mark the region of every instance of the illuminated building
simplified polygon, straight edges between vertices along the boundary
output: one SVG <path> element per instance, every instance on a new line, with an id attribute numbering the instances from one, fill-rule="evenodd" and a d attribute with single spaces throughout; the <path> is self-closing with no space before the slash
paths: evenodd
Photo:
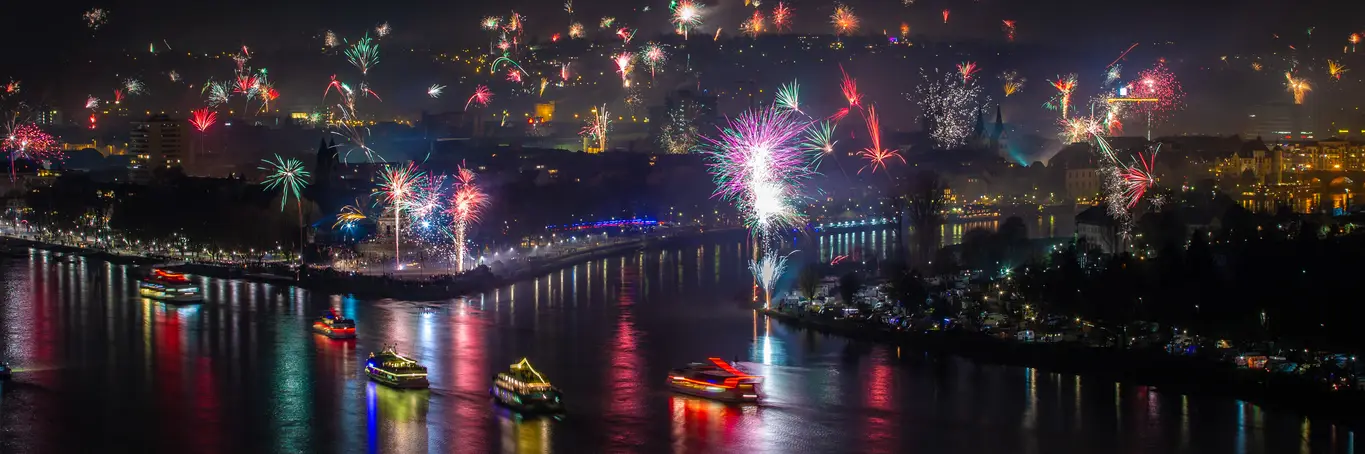
<path id="1" fill-rule="evenodd" d="M 143 121 L 133 123 L 134 127 L 130 134 L 130 152 L 146 162 L 149 168 L 172 167 L 192 168 L 194 164 L 194 156 L 192 155 L 188 133 L 188 123 L 184 121 L 174 120 L 165 115 L 154 115 Z"/>
<path id="2" fill-rule="evenodd" d="M 1242 137 L 1253 138 L 1262 138 L 1268 141 L 1312 140 L 1316 138 L 1316 119 L 1310 106 L 1295 104 L 1287 102 L 1278 102 L 1258 106 L 1248 115 L 1246 128 Z"/>

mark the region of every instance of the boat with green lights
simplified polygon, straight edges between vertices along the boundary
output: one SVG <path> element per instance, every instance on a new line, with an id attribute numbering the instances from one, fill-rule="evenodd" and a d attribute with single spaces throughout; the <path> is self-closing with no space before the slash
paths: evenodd
<path id="1" fill-rule="evenodd" d="M 670 372 L 667 384 L 672 391 L 704 398 L 727 402 L 751 403 L 759 401 L 762 397 L 760 388 L 762 377 L 749 374 L 721 358 L 712 357 L 705 363 L 693 363 L 681 368 L 674 369 Z"/>
<path id="2" fill-rule="evenodd" d="M 508 371 L 497 374 L 494 378 L 490 392 L 499 404 L 518 411 L 532 413 L 560 413 L 565 410 L 561 392 L 550 383 L 544 376 L 534 369 L 527 359 L 523 358 L 520 362 L 512 365 Z"/>
<path id="3" fill-rule="evenodd" d="M 391 387 L 403 389 L 424 389 L 429 387 L 429 382 L 427 378 L 427 369 L 412 359 L 403 356 L 396 352 L 396 346 L 387 346 L 379 353 L 372 353 L 366 363 L 365 371 L 369 379 Z"/>

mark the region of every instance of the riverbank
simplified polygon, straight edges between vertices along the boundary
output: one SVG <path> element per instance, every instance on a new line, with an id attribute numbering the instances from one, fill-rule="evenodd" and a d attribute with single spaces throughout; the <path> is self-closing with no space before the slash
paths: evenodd
<path id="1" fill-rule="evenodd" d="M 442 275 L 424 279 L 399 278 L 337 271 L 330 268 L 306 268 L 297 271 L 285 264 L 245 264 L 187 263 L 175 266 L 178 271 L 201 276 L 295 286 L 311 290 L 370 299 L 389 298 L 412 300 L 436 300 L 457 298 L 488 291 L 519 281 L 529 279 L 584 262 L 649 248 L 669 246 L 681 242 L 743 232 L 737 228 L 678 232 L 660 236 L 641 236 L 638 240 L 619 243 L 544 260 L 532 259 L 518 266 L 493 271 L 483 268 L 457 275 Z M 76 255 L 89 259 L 129 265 L 148 265 L 165 262 L 174 258 L 138 256 L 5 236 L 0 242 L 9 247 L 31 248 Z"/>
<path id="2" fill-rule="evenodd" d="M 1236 368 L 1231 364 L 1203 359 L 1171 355 L 1164 352 L 1090 347 L 1073 343 L 1029 343 L 1000 339 L 969 332 L 934 332 L 924 333 L 898 332 L 870 327 L 854 322 L 799 315 L 778 310 L 758 310 L 779 321 L 800 328 L 862 341 L 883 343 L 920 350 L 937 355 L 954 355 L 984 363 L 1036 368 L 1042 370 L 1154 386 L 1158 392 L 1217 396 L 1245 400 L 1266 407 L 1296 412 L 1356 427 L 1365 427 L 1365 415 L 1360 410 L 1365 404 L 1365 393 L 1358 391 L 1328 391 L 1298 378 Z"/>

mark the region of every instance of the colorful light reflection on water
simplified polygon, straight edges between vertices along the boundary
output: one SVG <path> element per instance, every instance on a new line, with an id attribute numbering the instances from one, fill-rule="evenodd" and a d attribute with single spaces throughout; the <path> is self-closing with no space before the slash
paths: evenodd
<path id="1" fill-rule="evenodd" d="M 1028 369 L 980 364 L 801 331 L 755 313 L 742 303 L 752 285 L 743 237 L 592 261 L 463 300 L 430 302 L 364 301 L 274 285 L 204 278 L 206 303 L 184 308 L 135 298 L 131 268 L 94 262 L 65 263 L 41 252 L 25 260 L 0 259 L 5 298 L 0 301 L 0 350 L 22 373 L 0 389 L 0 452 L 97 452 L 115 445 L 134 451 L 505 452 L 1097 452 L 1233 452 L 1349 452 L 1357 437 L 1347 428 L 1220 398 L 1169 395 L 1150 388 Z M 668 393 L 663 381 L 668 369 L 709 356 L 733 358 L 764 377 L 764 405 L 734 406 Z M 570 413 L 564 420 L 525 418 L 492 405 L 486 392 L 492 375 L 525 356 L 563 390 Z M 399 391 L 368 382 L 359 370 L 367 354 L 391 343 L 429 367 L 431 390 Z M 338 342 L 308 333 L 309 322 L 330 307 L 359 322 L 358 339 Z M 895 235 L 868 230 L 866 254 L 876 258 Z M 842 242 L 824 235 L 813 244 Z"/>

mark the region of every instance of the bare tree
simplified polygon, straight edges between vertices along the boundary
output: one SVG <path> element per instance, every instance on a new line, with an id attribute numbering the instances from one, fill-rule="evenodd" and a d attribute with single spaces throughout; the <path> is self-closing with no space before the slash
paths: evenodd
<path id="1" fill-rule="evenodd" d="M 927 264 L 934 256 L 938 248 L 938 228 L 943 222 L 942 210 L 945 203 L 944 192 L 945 186 L 939 174 L 931 170 L 926 170 L 921 172 L 910 181 L 909 188 L 905 194 L 906 213 L 918 247 L 915 253 L 916 260 L 911 263 L 920 264 Z"/>

